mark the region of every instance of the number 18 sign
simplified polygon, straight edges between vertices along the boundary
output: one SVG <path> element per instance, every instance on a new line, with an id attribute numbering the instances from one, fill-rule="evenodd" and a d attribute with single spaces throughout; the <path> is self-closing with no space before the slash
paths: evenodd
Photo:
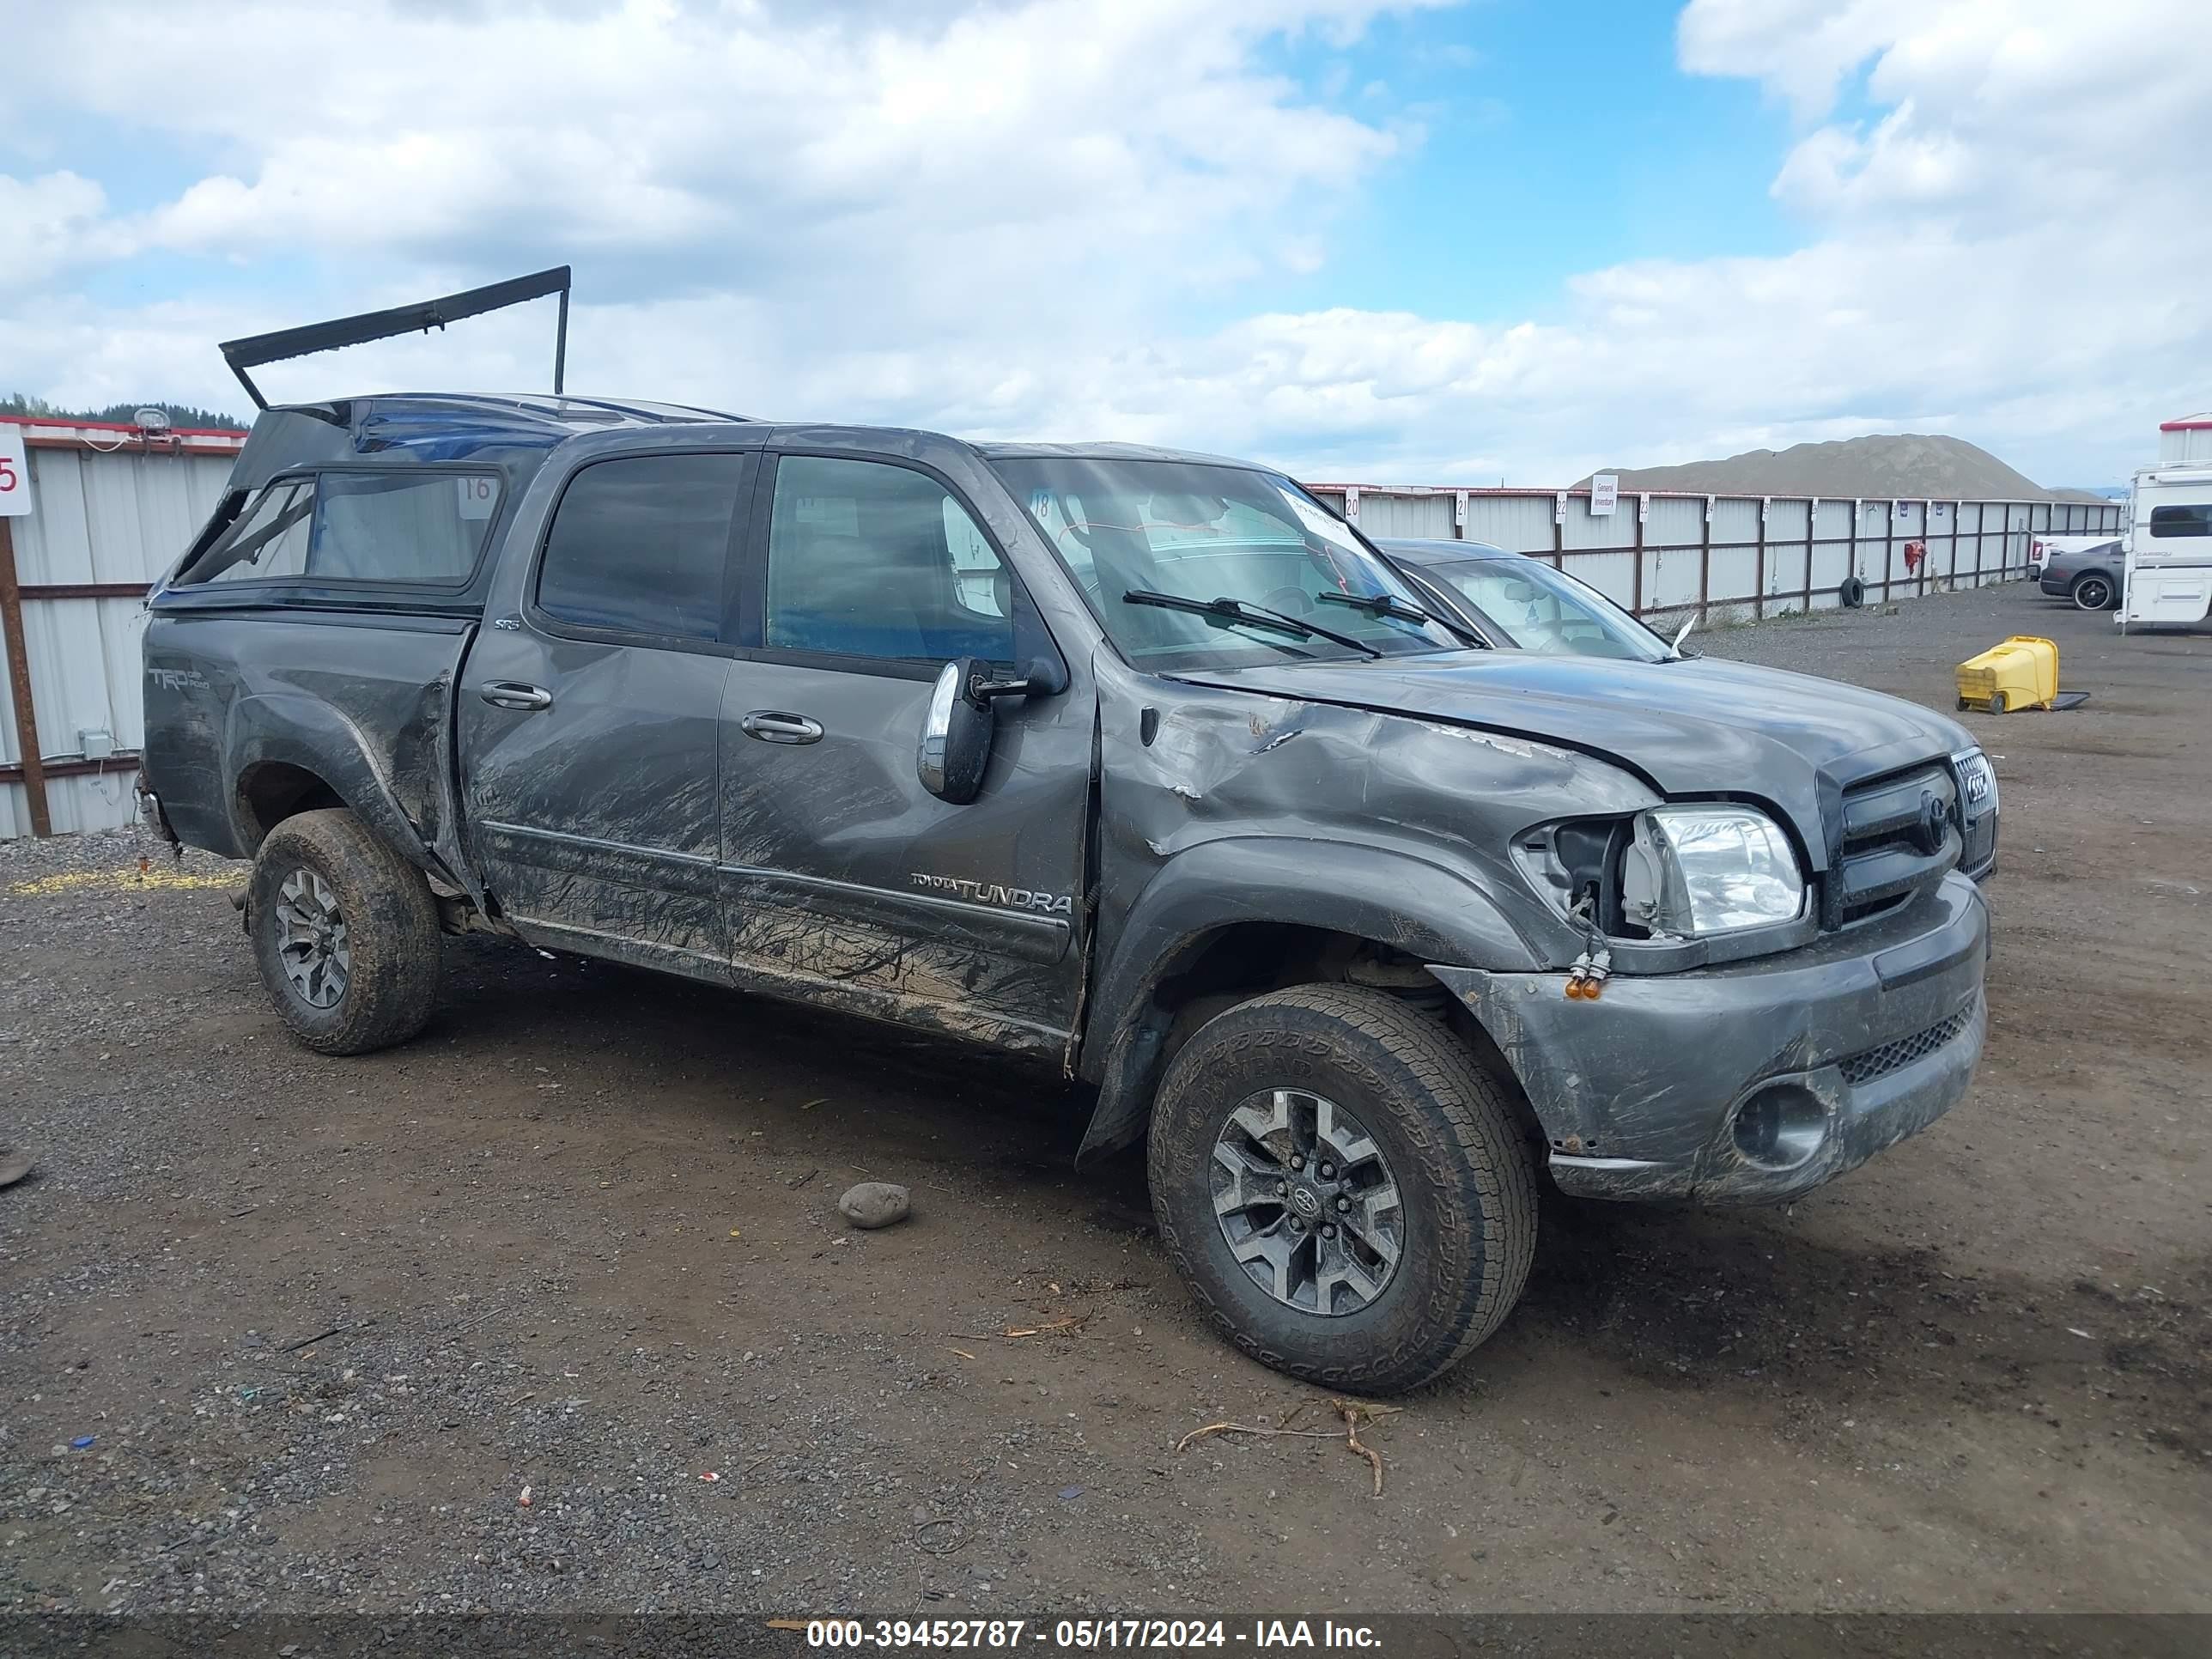
<path id="1" fill-rule="evenodd" d="M 33 510 L 31 485 L 21 426 L 12 422 L 0 421 L 0 517 L 28 515 Z"/>

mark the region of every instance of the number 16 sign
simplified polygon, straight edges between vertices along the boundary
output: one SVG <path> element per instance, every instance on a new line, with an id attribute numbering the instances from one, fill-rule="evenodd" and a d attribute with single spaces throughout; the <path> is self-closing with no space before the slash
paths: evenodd
<path id="1" fill-rule="evenodd" d="M 0 421 L 0 517 L 28 515 L 33 510 L 31 485 L 21 426 L 10 422 Z"/>

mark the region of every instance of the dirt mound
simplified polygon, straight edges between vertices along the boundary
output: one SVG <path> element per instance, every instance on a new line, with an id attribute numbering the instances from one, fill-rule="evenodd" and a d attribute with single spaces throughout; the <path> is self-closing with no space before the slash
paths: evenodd
<path id="1" fill-rule="evenodd" d="M 1975 500 L 2091 500 L 2084 492 L 2047 490 L 1982 448 L 1962 440 L 1939 434 L 1894 434 L 1794 446 L 1783 451 L 1753 450 L 1721 459 L 1617 471 L 1622 491 L 1657 490 L 1740 495 L 1818 495 L 1827 497 Z"/>

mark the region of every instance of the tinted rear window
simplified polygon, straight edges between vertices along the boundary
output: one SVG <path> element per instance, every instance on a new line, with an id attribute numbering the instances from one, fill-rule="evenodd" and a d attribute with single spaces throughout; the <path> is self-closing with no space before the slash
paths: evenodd
<path id="1" fill-rule="evenodd" d="M 746 458 L 738 455 L 684 455 L 610 460 L 585 467 L 567 484 L 553 520 L 538 576 L 537 603 L 550 617 L 581 626 L 677 639 L 714 640 L 721 630 L 726 575 Z"/>

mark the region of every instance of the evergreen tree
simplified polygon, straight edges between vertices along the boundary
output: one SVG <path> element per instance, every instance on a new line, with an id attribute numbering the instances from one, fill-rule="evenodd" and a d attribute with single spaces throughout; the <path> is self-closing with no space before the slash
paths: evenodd
<path id="1" fill-rule="evenodd" d="M 77 420 L 129 424 L 142 407 L 159 410 L 167 416 L 173 428 L 245 429 L 251 422 L 242 422 L 227 413 L 181 404 L 158 402 L 116 404 L 93 409 L 63 408 L 46 399 L 20 392 L 0 398 L 0 415 L 20 415 L 58 420 Z"/>

